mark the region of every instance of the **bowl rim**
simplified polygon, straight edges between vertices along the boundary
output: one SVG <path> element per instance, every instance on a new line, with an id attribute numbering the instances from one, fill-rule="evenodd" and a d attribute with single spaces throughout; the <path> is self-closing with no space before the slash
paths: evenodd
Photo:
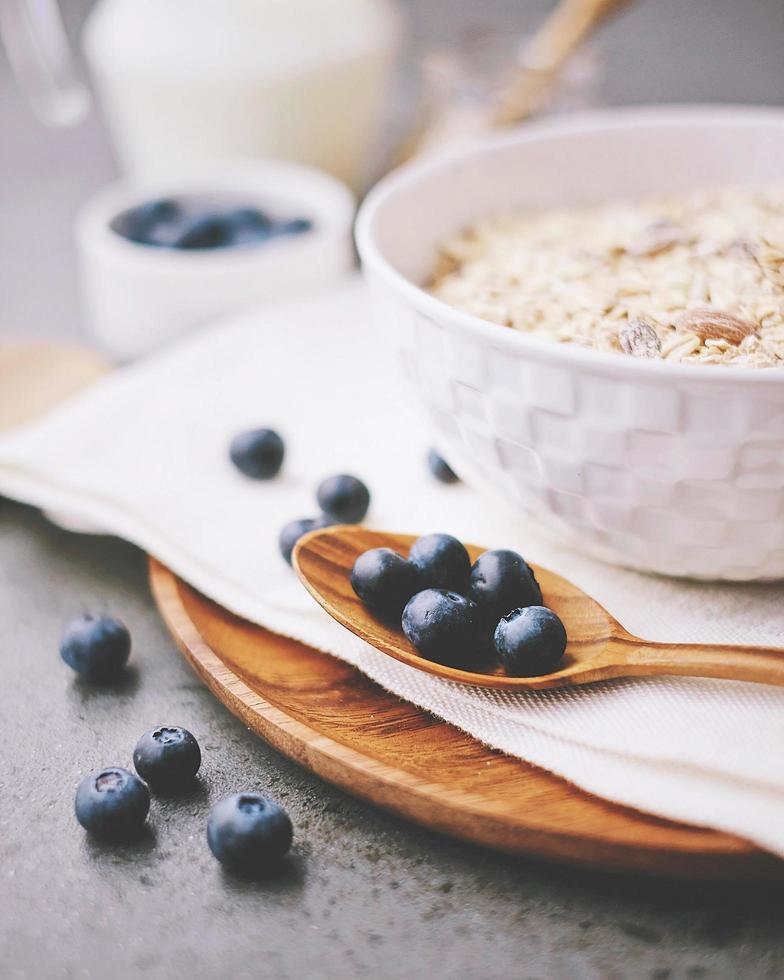
<path id="1" fill-rule="evenodd" d="M 617 354 L 565 343 L 508 328 L 454 307 L 434 296 L 393 268 L 375 240 L 374 223 L 379 212 L 397 195 L 413 184 L 438 172 L 458 159 L 490 155 L 509 146 L 537 142 L 543 139 L 609 130 L 642 128 L 649 129 L 699 124 L 753 126 L 763 123 L 773 124 L 784 130 L 784 109 L 772 106 L 708 104 L 683 104 L 679 105 L 629 106 L 597 110 L 530 122 L 506 132 L 473 140 L 403 165 L 381 179 L 368 194 L 361 205 L 355 223 L 355 238 L 362 265 L 378 275 L 395 291 L 403 294 L 411 304 L 437 321 L 447 320 L 478 339 L 490 342 L 494 348 L 536 355 L 539 360 L 563 363 L 610 376 L 638 375 L 648 380 L 665 379 L 746 384 L 769 387 L 784 387 L 784 366 L 777 368 L 665 362 L 643 358 L 624 358 Z"/>

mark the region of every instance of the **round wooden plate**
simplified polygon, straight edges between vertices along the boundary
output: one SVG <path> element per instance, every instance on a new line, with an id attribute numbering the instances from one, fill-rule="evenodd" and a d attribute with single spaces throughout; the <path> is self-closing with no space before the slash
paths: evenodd
<path id="1" fill-rule="evenodd" d="M 164 566 L 150 560 L 151 585 L 161 613 L 185 657 L 215 695 L 250 727 L 278 750 L 340 788 L 386 810 L 452 836 L 511 853 L 542 856 L 610 869 L 705 878 L 781 878 L 784 863 L 740 839 L 710 830 L 672 823 L 598 799 L 542 770 L 489 749 L 452 726 L 385 692 L 352 666 L 235 617 L 185 584 Z"/>
<path id="2" fill-rule="evenodd" d="M 236 618 L 190 588 L 165 568 L 151 559 L 151 583 L 159 608 L 184 655 L 214 694 L 259 735 L 287 755 L 331 783 L 393 813 L 450 835 L 512 853 L 529 854 L 611 869 L 703 878 L 782 878 L 784 863 L 743 840 L 717 832 L 664 821 L 596 798 L 535 767 L 490 750 L 453 727 L 384 692 L 355 669 L 338 660 Z M 0 341 L 0 430 L 30 419 L 96 379 L 109 368 L 100 356 L 68 345 Z"/>

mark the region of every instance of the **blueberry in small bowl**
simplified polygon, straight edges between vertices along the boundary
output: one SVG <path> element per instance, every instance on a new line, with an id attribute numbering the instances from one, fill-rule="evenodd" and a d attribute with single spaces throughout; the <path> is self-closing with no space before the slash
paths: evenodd
<path id="1" fill-rule="evenodd" d="M 257 246 L 273 239 L 301 235 L 312 230 L 314 222 L 306 217 L 285 215 L 275 217 L 266 210 L 252 205 L 230 195 L 196 195 L 192 194 L 143 202 L 116 215 L 109 225 L 117 234 L 136 244 L 187 251 Z"/>
<path id="2" fill-rule="evenodd" d="M 441 589 L 427 589 L 414 595 L 406 605 L 402 615 L 402 628 L 407 639 L 422 656 L 430 660 L 444 665 L 461 669 L 471 669 L 484 660 L 486 645 L 483 635 L 482 624 L 477 607 L 471 600 L 455 592 Z"/>
<path id="3" fill-rule="evenodd" d="M 235 244 L 253 244 L 267 239 L 280 224 L 275 222 L 268 213 L 252 207 L 241 207 L 227 213 L 226 217 L 233 227 L 233 236 Z"/>
<path id="4" fill-rule="evenodd" d="M 293 838 L 293 827 L 287 812 L 276 802 L 258 793 L 244 792 L 226 797 L 215 804 L 209 815 L 207 826 L 207 838 L 210 849 L 218 861 L 231 871 L 249 876 L 261 876 L 275 869 L 290 849 Z"/>
<path id="5" fill-rule="evenodd" d="M 198 742 L 190 732 L 183 728 L 175 726 L 161 726 L 145 733 L 138 741 L 133 754 L 134 765 L 139 776 L 157 790 L 175 790 L 187 786 L 194 778 L 201 764 L 201 752 Z"/>
<path id="6" fill-rule="evenodd" d="M 229 452 L 231 460 L 240 472 L 252 479 L 263 480 L 270 479 L 277 475 L 281 468 L 285 453 L 285 446 L 282 438 L 277 432 L 269 428 L 259 428 L 238 433 L 231 441 Z"/>
<path id="7" fill-rule="evenodd" d="M 507 674 L 514 677 L 537 676 L 551 673 L 557 669 L 563 657 L 567 642 L 566 630 L 560 618 L 550 609 L 537 605 L 512 610 L 500 620 L 494 634 L 495 649 Z"/>
<path id="8" fill-rule="evenodd" d="M 542 593 L 531 568 L 517 552 L 505 549 L 483 552 L 471 567 L 468 596 L 476 603 L 485 622 L 493 628 L 501 618 L 512 610 L 521 607 L 542 604 Z"/>
<path id="9" fill-rule="evenodd" d="M 178 233 L 171 243 L 171 247 L 183 250 L 196 250 L 221 248 L 236 244 L 234 240 L 234 226 L 228 216 L 220 213 L 208 213 L 194 216 L 183 222 Z"/>
<path id="10" fill-rule="evenodd" d="M 161 198 L 144 203 L 125 212 L 116 219 L 115 230 L 129 240 L 139 244 L 155 243 L 153 237 L 159 229 L 168 228 L 173 228 L 180 218 L 181 214 L 181 207 L 176 200 L 169 198 Z"/>
<path id="11" fill-rule="evenodd" d="M 96 616 L 86 614 L 69 623 L 62 636 L 60 646 L 60 656 L 74 671 L 88 679 L 99 682 L 109 682 L 119 678 L 129 658 L 131 647 L 131 638 L 128 629 L 120 620 L 106 615 Z"/>
<path id="12" fill-rule="evenodd" d="M 337 522 L 348 524 L 360 523 L 367 513 L 370 501 L 370 493 L 366 485 L 357 477 L 347 474 L 339 474 L 326 478 L 319 486 L 317 492 L 317 501 L 322 511 L 332 517 Z"/>
<path id="13" fill-rule="evenodd" d="M 398 621 L 405 605 L 422 586 L 419 571 L 412 563 L 390 548 L 382 547 L 369 550 L 360 555 L 354 563 L 351 575 L 351 584 L 354 591 L 366 607 L 380 617 L 390 621 Z"/>
<path id="14" fill-rule="evenodd" d="M 83 779 L 77 790 L 75 801 L 75 814 L 78 821 L 90 834 L 107 840 L 124 841 L 137 837 L 143 828 L 149 810 L 150 796 L 148 788 L 138 776 L 121 767 L 110 767 L 92 773 Z"/>

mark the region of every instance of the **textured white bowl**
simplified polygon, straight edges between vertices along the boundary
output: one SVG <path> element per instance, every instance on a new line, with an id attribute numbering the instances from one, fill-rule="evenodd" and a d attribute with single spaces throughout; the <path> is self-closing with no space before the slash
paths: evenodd
<path id="1" fill-rule="evenodd" d="M 88 201 L 78 216 L 76 229 L 86 310 L 92 332 L 105 350 L 120 360 L 137 357 L 214 318 L 257 303 L 283 299 L 320 288 L 341 278 L 355 264 L 351 230 L 355 209 L 354 197 L 343 184 L 321 171 L 296 164 L 273 161 L 256 161 L 213 168 L 178 179 L 121 181 L 104 188 Z M 122 211 L 157 198 L 182 195 L 217 197 L 222 195 L 287 216 L 311 218 L 315 227 L 306 234 L 277 238 L 255 246 L 187 251 L 143 245 L 126 240 L 111 228 L 111 223 Z"/>
<path id="2" fill-rule="evenodd" d="M 421 288 L 431 274 L 438 245 L 474 219 L 511 209 L 582 203 L 720 184 L 782 181 L 784 154 L 784 111 L 745 108 L 675 107 L 610 111 L 537 124 L 401 169 L 378 184 L 361 208 L 356 233 L 359 251 L 382 320 L 399 352 L 405 370 L 435 424 L 439 445 L 456 470 L 469 482 L 531 514 L 543 528 L 584 551 L 613 562 L 665 574 L 714 579 L 749 580 L 784 578 L 784 369 L 760 370 L 652 362 L 563 345 L 505 328 L 451 308 Z"/>

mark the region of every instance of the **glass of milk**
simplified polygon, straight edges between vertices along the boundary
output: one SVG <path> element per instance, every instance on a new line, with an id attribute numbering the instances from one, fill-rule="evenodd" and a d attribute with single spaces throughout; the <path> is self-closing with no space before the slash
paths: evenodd
<path id="1" fill-rule="evenodd" d="M 129 175 L 151 178 L 185 175 L 230 159 L 269 156 L 306 163 L 325 170 L 356 188 L 366 178 L 369 159 L 382 137 L 386 100 L 394 74 L 403 25 L 394 0 L 98 0 L 85 22 L 84 48 L 121 166 Z M 89 92 L 74 69 L 56 0 L 0 0 L 0 32 L 20 86 L 41 118 L 51 125 L 66 125 L 78 122 L 89 108 Z"/>
<path id="2" fill-rule="evenodd" d="M 144 177 L 176 176 L 235 157 L 273 156 L 318 166 L 356 188 L 366 175 L 369 158 L 381 137 L 385 105 L 396 64 L 401 37 L 401 15 L 392 0 L 197 0 L 99 0 L 85 24 L 84 47 L 121 163 L 126 171 Z"/>

